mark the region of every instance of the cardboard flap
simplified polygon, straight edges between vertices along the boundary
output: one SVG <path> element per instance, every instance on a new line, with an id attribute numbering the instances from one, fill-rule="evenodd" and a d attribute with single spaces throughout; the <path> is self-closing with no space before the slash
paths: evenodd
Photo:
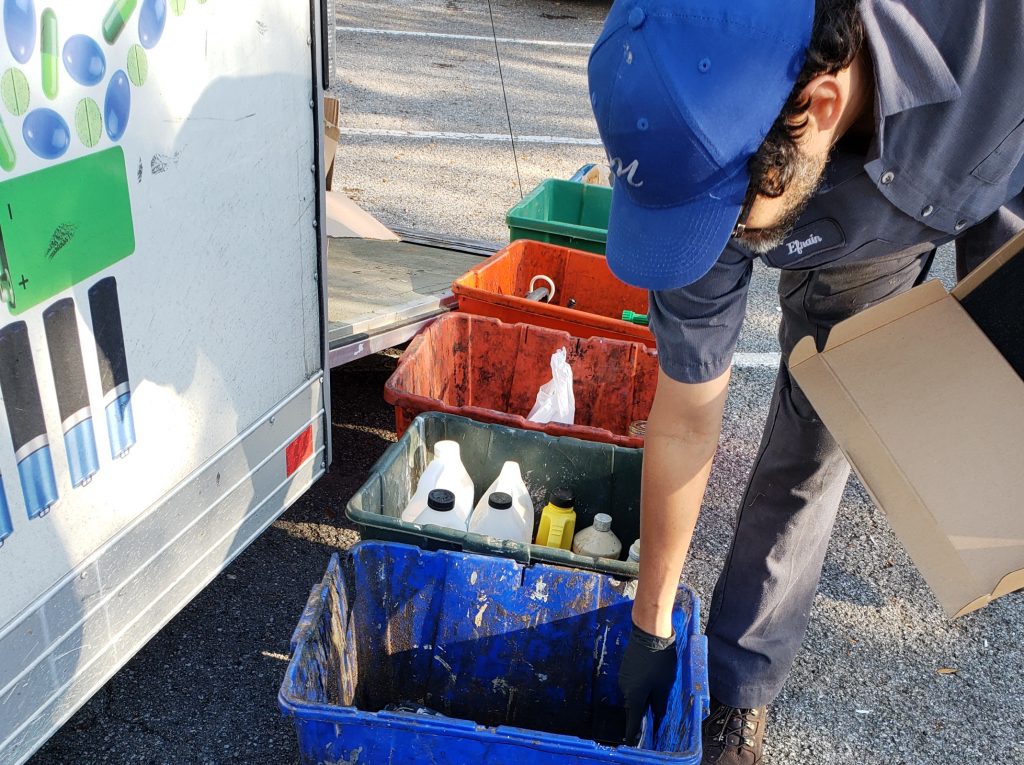
<path id="1" fill-rule="evenodd" d="M 950 294 L 959 301 L 962 300 L 1003 265 L 1024 249 L 1024 230 L 1012 238 L 966 277 L 957 284 Z"/>
<path id="2" fill-rule="evenodd" d="M 937 294 L 935 283 L 925 284 L 836 326 L 841 339 L 831 338 L 824 352 L 814 354 L 803 340 L 792 355 L 789 368 L 891 524 L 949 616 L 957 616 L 984 605 L 993 598 L 1024 585 L 1024 480 L 1024 463 L 1018 443 L 1024 429 L 1024 389 L 1019 378 L 955 300 Z"/>
<path id="3" fill-rule="evenodd" d="M 923 308 L 947 297 L 947 292 L 939 280 L 930 280 L 913 289 L 889 299 L 838 324 L 831 331 L 825 348 L 826 352 L 851 340 L 876 330 L 913 312 Z"/>

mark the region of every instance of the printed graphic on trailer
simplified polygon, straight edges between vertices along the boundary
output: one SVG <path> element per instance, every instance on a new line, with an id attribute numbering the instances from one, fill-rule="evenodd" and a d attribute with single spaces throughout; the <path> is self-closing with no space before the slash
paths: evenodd
<path id="1" fill-rule="evenodd" d="M 136 243 L 125 155 L 118 143 L 126 133 L 131 112 L 132 87 L 143 87 L 148 75 L 147 51 L 161 40 L 170 8 L 165 0 L 113 0 L 99 24 L 103 43 L 114 46 L 138 10 L 138 43 L 130 45 L 123 67 L 112 66 L 100 40 L 78 31 L 63 38 L 60 18 L 52 7 L 37 8 L 36 0 L 3 0 L 4 38 L 14 63 L 0 74 L 0 97 L 8 114 L 0 118 L 0 169 L 15 177 L 0 181 L 0 299 L 13 317 L 42 305 L 45 336 L 63 434 L 63 446 L 73 489 L 87 485 L 100 469 L 93 415 L 85 373 L 86 358 L 97 365 L 102 386 L 102 411 L 112 458 L 124 458 L 136 441 L 117 281 L 109 275 L 88 288 L 93 348 L 83 347 L 76 313 L 87 308 L 60 294 L 96 276 L 135 252 Z M 42 517 L 60 500 L 28 326 L 23 320 L 0 326 L 0 389 L 27 517 Z M 0 546 L 14 529 L 7 494 L 14 480 L 0 476 Z M 53 106 L 63 88 L 75 91 L 75 114 L 64 115 Z M 15 173 L 29 156 L 46 162 L 44 167 L 19 175 Z M 76 138 L 83 148 L 98 150 L 70 160 L 63 160 Z M 170 11 L 179 17 L 184 11 L 184 0 L 171 0 Z M 7 120 L 21 117 L 21 131 L 9 132 Z M 34 88 L 30 64 L 38 61 L 38 88 Z M 104 135 L 114 146 L 97 148 Z"/>
<path id="2" fill-rule="evenodd" d="M 58 16 L 52 8 L 36 9 L 34 0 L 3 0 L 4 36 L 15 64 L 0 75 L 0 96 L 11 117 L 23 117 L 20 143 L 0 120 L 0 168 L 9 173 L 17 169 L 19 155 L 26 152 L 55 164 L 0 182 L 0 297 L 15 317 L 60 295 L 136 251 L 126 164 L 122 147 L 116 146 L 61 163 L 73 140 L 68 120 L 47 103 L 56 100 L 66 75 L 81 92 L 73 120 L 80 143 L 90 150 L 98 145 L 103 129 L 112 143 L 123 138 L 132 106 L 129 74 L 117 68 L 103 85 L 109 67 L 101 43 L 86 34 L 72 34 L 62 43 Z M 88 289 L 96 352 L 86 355 L 78 329 L 77 306 L 72 298 L 57 299 L 43 310 L 45 333 L 72 488 L 86 486 L 100 469 L 83 357 L 90 354 L 99 369 L 103 387 L 103 410 L 112 457 L 124 457 L 136 442 L 116 280 L 107 276 Z M 45 514 L 59 501 L 58 489 L 26 323 L 18 321 L 0 328 L 0 387 L 27 516 L 34 519 Z M 162 36 L 167 14 L 166 0 L 143 0 L 139 15 L 139 41 L 144 48 L 152 48 Z M 110 46 L 119 38 L 136 7 L 136 0 L 115 0 L 102 20 L 102 37 Z M 137 44 L 129 49 L 126 66 L 136 87 L 144 84 L 148 70 L 145 50 Z M 14 531 L 4 483 L 0 477 L 0 545 Z M 33 60 L 37 40 L 41 97 L 34 100 L 31 79 L 23 68 Z M 102 111 L 93 96 L 104 90 Z"/>
<path id="3" fill-rule="evenodd" d="M 309 5 L 262 0 L 0 0 L 0 540 L 0 577 L 15 597 L 0 600 L 0 626 L 151 510 L 318 371 L 321 363 L 317 235 L 315 115 L 311 102 Z M 231 487 L 239 514 L 247 509 L 245 483 Z M 158 515 L 153 522 L 184 525 L 192 519 Z"/>

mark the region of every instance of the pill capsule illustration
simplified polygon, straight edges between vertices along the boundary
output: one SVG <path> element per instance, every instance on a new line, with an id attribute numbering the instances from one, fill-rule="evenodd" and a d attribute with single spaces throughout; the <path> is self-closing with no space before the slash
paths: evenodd
<path id="1" fill-rule="evenodd" d="M 10 172 L 14 168 L 16 161 L 16 154 L 10 137 L 5 126 L 0 121 L 0 167 L 5 171 Z"/>
<path id="2" fill-rule="evenodd" d="M 60 60 L 58 26 L 56 15 L 52 9 L 47 8 L 42 12 L 40 42 L 43 92 L 51 100 L 56 98 L 59 88 L 59 64 Z"/>
<path id="3" fill-rule="evenodd" d="M 79 333 L 76 307 L 72 298 L 64 298 L 49 306 L 42 314 L 64 438 L 64 443 L 72 485 L 78 487 L 86 485 L 99 470 L 99 464 Z"/>
<path id="4" fill-rule="evenodd" d="M 14 58 L 18 63 L 23 64 L 27 63 L 31 56 L 34 49 L 36 37 L 36 16 L 33 0 L 4 0 L 3 19 L 7 43 Z"/>
<path id="5" fill-rule="evenodd" d="M 0 546 L 2 546 L 3 542 L 13 532 L 13 527 L 4 489 L 2 477 L 0 477 Z"/>
<path id="6" fill-rule="evenodd" d="M 84 98 L 77 104 L 75 115 L 75 123 L 78 136 L 83 145 L 89 148 L 96 146 L 102 136 L 102 117 L 99 107 L 92 98 Z"/>
<path id="7" fill-rule="evenodd" d="M 186 0 L 170 0 L 171 9 L 175 16 L 180 16 L 184 13 L 186 4 Z"/>
<path id="8" fill-rule="evenodd" d="M 0 79 L 0 95 L 8 111 L 15 116 L 23 116 L 28 109 L 30 98 L 30 88 L 27 78 L 21 70 L 13 67 L 4 72 Z"/>
<path id="9" fill-rule="evenodd" d="M 33 153 L 44 159 L 56 159 L 62 156 L 67 150 L 70 144 L 70 130 L 64 119 L 55 111 L 45 108 L 41 108 L 29 112 L 24 119 L 23 126 L 23 137 L 26 144 Z"/>
<path id="10" fill-rule="evenodd" d="M 113 0 L 102 22 L 102 34 L 108 44 L 114 44 L 122 32 L 135 9 L 137 4 L 137 0 Z"/>
<path id="11" fill-rule="evenodd" d="M 136 438 L 131 400 L 131 391 L 117 286 L 115 277 L 106 277 L 89 288 L 89 299 L 99 370 L 112 458 L 124 457 L 136 442 Z"/>
<path id="12" fill-rule="evenodd" d="M 113 141 L 118 141 L 124 135 L 130 112 L 131 96 L 129 79 L 123 70 L 118 70 L 112 77 L 106 92 L 103 117 L 108 137 Z"/>
<path id="13" fill-rule="evenodd" d="M 14 451 L 28 517 L 34 518 L 46 512 L 59 498 L 35 367 L 26 324 L 20 321 L 0 328 L 0 357 L 6 362 L 0 365 L 0 391 L 3 395 L 9 434 Z"/>
<path id="14" fill-rule="evenodd" d="M 143 0 L 139 15 L 139 40 L 144 48 L 151 49 L 158 43 L 163 33 L 167 15 L 167 7 L 166 0 Z"/>
<path id="15" fill-rule="evenodd" d="M 132 84 L 140 88 L 145 82 L 148 76 L 148 58 L 144 48 L 140 45 L 136 44 L 129 49 L 126 68 L 128 76 Z"/>
<path id="16" fill-rule="evenodd" d="M 65 42 L 63 50 L 63 60 L 65 68 L 70 76 L 78 83 L 87 86 L 94 86 L 101 82 L 106 72 L 106 60 L 100 45 L 93 39 L 85 35 L 74 35 Z"/>

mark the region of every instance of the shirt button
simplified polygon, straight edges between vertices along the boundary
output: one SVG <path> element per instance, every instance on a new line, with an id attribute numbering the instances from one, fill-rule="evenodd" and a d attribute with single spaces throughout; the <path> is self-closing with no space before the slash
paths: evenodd
<path id="1" fill-rule="evenodd" d="M 956 221 L 956 222 L 954 227 L 956 231 L 960 231 L 964 229 L 967 225 L 967 221 L 963 219 Z"/>
<path id="2" fill-rule="evenodd" d="M 628 18 L 628 22 L 633 29 L 637 29 L 644 23 L 645 17 L 645 11 L 640 7 L 634 7 L 630 12 Z"/>
<path id="3" fill-rule="evenodd" d="M 934 211 L 934 207 L 929 204 L 924 207 L 921 211 L 921 216 L 926 217 L 930 216 Z"/>
<path id="4" fill-rule="evenodd" d="M 881 175 L 880 180 L 881 183 L 887 185 L 893 181 L 895 177 L 895 173 L 892 171 L 886 171 Z"/>

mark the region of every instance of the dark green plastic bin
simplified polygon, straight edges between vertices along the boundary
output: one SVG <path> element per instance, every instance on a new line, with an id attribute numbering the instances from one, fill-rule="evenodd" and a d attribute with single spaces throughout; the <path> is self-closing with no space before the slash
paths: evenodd
<path id="1" fill-rule="evenodd" d="M 508 458 L 519 462 L 538 517 L 553 489 L 567 485 L 576 493 L 577 531 L 590 526 L 596 513 L 609 513 L 613 519 L 613 530 L 623 544 L 623 556 L 639 535 L 642 450 L 559 437 L 475 421 L 452 415 L 432 412 L 417 416 L 402 437 L 380 457 L 366 482 L 346 506 L 347 516 L 359 526 L 364 538 L 406 542 L 430 549 L 452 549 L 500 555 L 522 562 L 541 561 L 628 578 L 638 576 L 637 564 L 575 555 L 569 551 L 536 545 L 525 545 L 478 534 L 404 522 L 400 519 L 436 442 L 447 438 L 460 443 L 463 463 L 475 482 L 476 500 L 484 493 Z"/>
<path id="2" fill-rule="evenodd" d="M 599 254 L 605 254 L 611 197 L 611 188 L 557 179 L 549 179 L 544 181 L 507 213 L 511 241 L 526 239 L 559 245 Z"/>

